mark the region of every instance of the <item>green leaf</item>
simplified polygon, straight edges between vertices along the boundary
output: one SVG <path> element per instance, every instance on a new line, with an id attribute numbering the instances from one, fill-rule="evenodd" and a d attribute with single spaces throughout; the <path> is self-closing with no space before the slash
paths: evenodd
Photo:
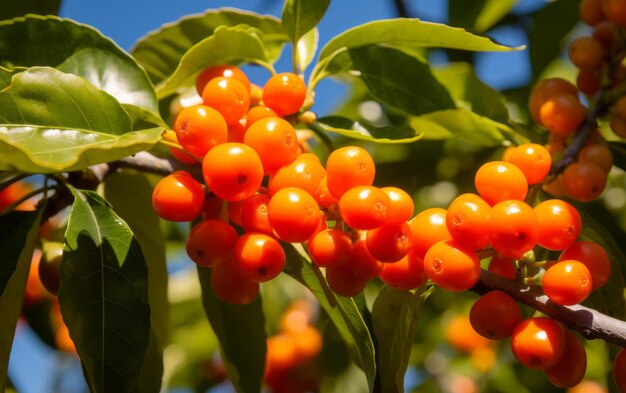
<path id="1" fill-rule="evenodd" d="M 67 19 L 49 16 L 45 17 L 31 15 L 8 21 L 0 22 L 0 66 L 11 68 L 18 66 L 28 67 L 35 66 L 52 66 L 84 78 L 95 86 L 116 97 L 120 103 L 137 106 L 149 112 L 155 117 L 159 117 L 158 105 L 153 86 L 146 73 L 135 60 L 108 38 L 92 27 Z"/>
<path id="2" fill-rule="evenodd" d="M 465 108 L 478 114 L 493 119 L 504 121 L 508 119 L 508 111 L 505 105 L 504 97 L 497 91 L 482 82 L 477 76 L 472 66 L 467 63 L 453 63 L 441 68 L 436 68 L 432 70 L 435 77 L 448 91 L 455 101 L 457 106 L 461 108 Z"/>
<path id="3" fill-rule="evenodd" d="M 4 19 L 8 19 L 33 13 L 42 15 L 57 14 L 61 4 L 61 0 L 24 0 L 20 1 L 16 1 L 6 2 L 0 10 L 0 20 Z"/>
<path id="4" fill-rule="evenodd" d="M 286 0 L 282 12 L 282 24 L 284 29 L 291 39 L 292 43 L 296 44 L 303 36 L 317 25 L 323 17 L 330 3 L 330 0 Z"/>
<path id="5" fill-rule="evenodd" d="M 177 68 L 169 78 L 157 86 L 157 95 L 162 98 L 174 93 L 180 88 L 193 85 L 197 75 L 206 68 L 213 65 L 243 62 L 255 63 L 265 67 L 273 73 L 274 72 L 266 53 L 261 30 L 242 25 L 231 27 L 218 27 L 212 35 L 196 44 L 187 51 L 180 60 Z"/>
<path id="6" fill-rule="evenodd" d="M 569 33 L 579 19 L 578 7 L 573 7 L 571 1 L 567 0 L 557 0 L 552 2 L 549 2 L 534 15 L 532 21 L 533 28 L 529 34 L 529 42 L 528 47 L 533 76 L 535 78 L 555 59 L 561 56 L 562 43 L 563 37 Z"/>
<path id="7" fill-rule="evenodd" d="M 514 48 L 497 44 L 485 37 L 477 36 L 462 29 L 436 23 L 422 21 L 418 19 L 403 19 L 392 19 L 369 22 L 349 29 L 330 40 L 320 52 L 320 62 L 330 57 L 343 48 L 354 48 L 377 44 L 383 44 L 402 49 L 412 50 L 420 48 L 445 48 L 475 51 L 509 51 L 522 49 L 522 47 Z"/>
<path id="8" fill-rule="evenodd" d="M 97 131 L 119 135 L 126 133 L 132 129 L 132 124 L 129 115 L 115 98 L 91 85 L 82 78 L 71 74 L 67 74 L 48 67 L 34 67 L 14 75 L 10 87 L 0 92 L 0 122 L 4 124 L 16 124 L 55 127 L 66 127 Z"/>
<path id="9" fill-rule="evenodd" d="M 202 14 L 188 16 L 176 22 L 165 25 L 158 30 L 150 33 L 138 41 L 131 52 L 134 57 L 147 71 L 154 84 L 162 82 L 175 72 L 184 54 L 196 44 L 214 34 L 215 30 L 221 26 L 228 26 L 247 25 L 260 30 L 263 34 L 266 53 L 268 60 L 272 63 L 277 60 L 281 52 L 283 44 L 290 39 L 284 32 L 280 20 L 272 16 L 259 14 L 233 9 L 221 9 L 217 10 L 209 10 Z"/>
<path id="10" fill-rule="evenodd" d="M 462 0 L 449 0 L 449 24 L 470 29 L 477 32 L 483 32 L 489 29 L 510 11 L 518 0 L 480 0 L 469 2 Z"/>
<path id="11" fill-rule="evenodd" d="M 318 44 L 319 38 L 319 32 L 317 28 L 313 28 L 300 39 L 297 43 L 296 48 L 297 62 L 297 66 L 301 73 L 304 73 L 309 64 L 313 61 Z"/>
<path id="12" fill-rule="evenodd" d="M 583 240 L 593 241 L 603 247 L 607 252 L 611 260 L 612 272 L 608 281 L 604 286 L 593 292 L 586 303 L 601 312 L 622 320 L 626 319 L 626 303 L 624 297 L 624 291 L 626 287 L 626 256 L 610 231 L 606 229 L 603 225 L 595 220 L 587 213 L 581 211 L 581 216 L 583 224 L 580 239 Z"/>
<path id="13" fill-rule="evenodd" d="M 419 309 L 423 302 L 422 292 L 413 293 L 408 291 L 398 291 L 389 287 L 385 286 L 381 291 L 375 301 L 372 310 L 372 319 L 373 329 L 378 346 L 377 360 L 381 391 L 388 392 L 404 392 L 404 377 L 408 364 L 417 324 L 417 316 Z"/>
<path id="14" fill-rule="evenodd" d="M 160 221 L 154 212 L 151 202 L 153 186 L 146 175 L 124 171 L 107 177 L 104 190 L 106 198 L 112 206 L 115 211 L 129 226 L 140 245 L 148 267 L 148 286 L 149 294 L 151 333 L 143 369 L 135 390 L 149 392 L 159 391 L 163 369 L 163 349 L 169 338 L 169 302 L 167 297 L 168 279 L 165 254 L 165 246 L 166 240 L 161 229 Z M 132 198 L 127 197 L 132 194 Z"/>
<path id="15" fill-rule="evenodd" d="M 8 271 L 10 275 L 0 291 L 0 391 L 4 391 L 7 383 L 7 369 L 15 330 L 19 317 L 33 253 L 38 237 L 39 221 L 41 216 L 39 211 L 34 212 L 14 212 L 0 216 L 0 244 L 3 248 L 2 268 L 1 279 L 5 278 Z M 7 234 L 8 225 L 12 225 L 10 234 Z"/>
<path id="16" fill-rule="evenodd" d="M 96 192 L 70 189 L 75 197 L 65 235 L 65 247 L 61 270 L 59 297 L 62 313 L 81 360 L 86 380 L 92 392 L 128 392 L 132 390 L 141 372 L 150 334 L 150 311 L 148 289 L 148 271 L 141 247 L 128 226 L 111 208 L 109 204 Z"/>
<path id="17" fill-rule="evenodd" d="M 433 76 L 428 64 L 413 56 L 393 48 L 376 45 L 371 45 L 348 50 L 336 57 L 323 68 L 317 68 L 311 77 L 314 86 L 322 78 L 337 73 L 351 73 L 363 80 L 372 96 L 385 104 L 403 111 L 409 114 L 417 115 L 444 109 L 450 109 L 455 108 L 454 102 L 447 91 Z"/>
<path id="18" fill-rule="evenodd" d="M 370 333 L 354 300 L 334 294 L 328 285 L 320 270 L 312 265 L 305 251 L 301 249 L 297 250 L 294 245 L 283 244 L 287 257 L 287 261 L 284 272 L 305 286 L 311 291 L 334 324 L 347 347 L 354 361 L 365 373 L 370 391 L 372 391 L 376 372 L 375 352 Z"/>
<path id="19" fill-rule="evenodd" d="M 614 165 L 621 169 L 626 171 L 626 143 L 621 142 L 609 141 L 609 147 L 613 155 Z"/>
<path id="20" fill-rule="evenodd" d="M 508 133 L 512 132 L 508 126 L 497 122 L 464 109 L 456 109 L 454 110 L 446 110 L 430 113 L 420 116 L 412 117 L 409 122 L 411 126 L 418 132 L 423 133 L 423 139 L 448 139 L 453 137 L 457 139 L 460 144 L 467 144 L 477 147 L 491 147 L 500 145 L 504 139 L 503 133 Z"/>
<path id="21" fill-rule="evenodd" d="M 226 303 L 217 298 L 213 292 L 210 284 L 211 270 L 198 267 L 199 278 L 202 289 L 202 302 L 208 319 L 220 343 L 222 359 L 226 368 L 229 379 L 238 392 L 257 392 L 261 391 L 265 363 L 266 343 L 265 322 L 260 296 L 251 303 L 246 305 L 234 305 Z"/>
<path id="22" fill-rule="evenodd" d="M 417 141 L 423 136 L 419 133 L 408 124 L 397 126 L 387 126 L 377 127 L 369 125 L 365 126 L 356 121 L 344 117 L 336 116 L 321 117 L 317 120 L 316 125 L 320 126 L 324 132 L 333 132 L 349 138 L 380 143 L 411 143 Z"/>
<path id="23" fill-rule="evenodd" d="M 114 135 L 86 130 L 56 127 L 47 127 L 12 125 L 0 126 L 0 170 L 12 170 L 29 173 L 49 173 L 79 170 L 98 163 L 115 161 L 141 151 L 148 150 L 161 140 L 162 128 L 156 128 L 128 133 L 121 135 Z"/>

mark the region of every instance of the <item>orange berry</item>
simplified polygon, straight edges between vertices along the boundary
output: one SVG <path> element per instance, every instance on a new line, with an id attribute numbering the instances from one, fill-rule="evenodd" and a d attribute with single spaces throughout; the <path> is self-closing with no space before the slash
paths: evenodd
<path id="1" fill-rule="evenodd" d="M 366 241 L 367 247 L 373 257 L 382 262 L 394 262 L 398 261 L 407 255 L 412 246 L 413 242 L 410 226 L 407 222 L 399 224 L 385 224 L 379 227 L 367 231 Z"/>
<path id="2" fill-rule="evenodd" d="M 473 286 L 478 280 L 480 275 L 480 262 L 475 252 L 466 249 L 455 241 L 449 240 L 435 243 L 427 252 L 424 258 L 424 270 L 427 276 L 438 286 L 445 289 L 453 291 L 461 291 L 466 290 Z"/>
<path id="3" fill-rule="evenodd" d="M 581 70 L 578 74 L 576 83 L 579 90 L 585 94 L 590 95 L 595 95 L 599 90 L 601 86 L 601 80 L 600 75 L 597 71 L 593 70 Z"/>
<path id="4" fill-rule="evenodd" d="M 200 164 L 200 162 L 195 158 L 184 151 L 177 148 L 171 147 L 169 147 L 170 152 L 173 157 L 178 161 L 184 164 L 193 165 Z"/>
<path id="5" fill-rule="evenodd" d="M 384 263 L 382 269 L 379 274 L 380 279 L 387 285 L 398 290 L 412 290 L 417 288 L 424 284 L 428 278 L 424 271 L 424 264 L 423 259 L 419 257 L 412 250 L 408 254 L 398 261 L 393 263 Z"/>
<path id="6" fill-rule="evenodd" d="M 531 207 L 522 201 L 509 200 L 501 202 L 492 207 L 489 221 L 490 241 L 494 249 L 504 256 L 518 258 L 531 249 L 536 245 L 539 237 L 537 216 Z"/>
<path id="7" fill-rule="evenodd" d="M 510 279 L 515 280 L 516 273 L 515 269 L 514 259 L 510 257 L 507 257 L 496 254 L 492 258 L 489 263 L 488 267 L 488 271 L 502 276 Z"/>
<path id="8" fill-rule="evenodd" d="M 357 186 L 349 190 L 342 195 L 339 201 L 340 213 L 345 222 L 354 229 L 366 230 L 376 228 L 386 223 L 388 216 L 389 204 L 390 204 L 388 196 L 383 191 L 376 187 L 372 186 Z"/>
<path id="9" fill-rule="evenodd" d="M 578 94 L 578 90 L 574 85 L 562 78 L 549 78 L 540 81 L 534 86 L 529 98 L 529 108 L 531 116 L 536 122 L 540 123 L 540 110 L 544 103 L 550 98 L 559 93 L 568 93 L 575 96 Z"/>
<path id="10" fill-rule="evenodd" d="M 248 127 L 253 124 L 257 121 L 264 118 L 271 117 L 278 117 L 276 113 L 268 107 L 261 105 L 256 105 L 258 106 L 251 107 L 248 111 L 246 116 L 247 122 Z"/>
<path id="11" fill-rule="evenodd" d="M 295 74 L 287 72 L 276 74 L 269 78 L 263 88 L 263 101 L 264 105 L 272 109 L 281 117 L 298 112 L 305 100 L 306 96 L 306 86 L 302 78 Z"/>
<path id="12" fill-rule="evenodd" d="M 334 197 L 328 189 L 327 180 L 327 176 L 324 176 L 321 180 L 315 192 L 315 197 L 319 202 L 320 206 L 328 209 L 334 205 L 338 205 L 339 201 L 338 198 Z"/>
<path id="13" fill-rule="evenodd" d="M 232 262 L 228 262 L 217 265 L 212 269 L 211 278 L 211 287 L 215 295 L 221 300 L 227 303 L 234 304 L 248 304 L 252 302 L 258 297 L 259 291 L 259 284 L 244 277 L 235 267 Z"/>
<path id="14" fill-rule="evenodd" d="M 545 293 L 553 302 L 563 305 L 571 305 L 580 303 L 587 298 L 592 289 L 592 281 L 591 274 L 588 268 L 580 262 L 573 260 L 565 260 L 557 263 L 548 268 L 545 273 L 543 278 L 542 285 Z"/>
<path id="15" fill-rule="evenodd" d="M 183 109 L 176 118 L 173 128 L 176 133 L 177 138 L 182 147 L 190 153 L 199 157 L 203 157 L 209 150 L 218 145 L 227 141 L 228 135 L 228 128 L 222 115 L 214 109 L 208 106 L 199 104 L 189 107 Z"/>
<path id="16" fill-rule="evenodd" d="M 499 202 L 506 200 L 524 200 L 528 190 L 528 182 L 523 172 L 516 165 L 502 161 L 492 161 L 484 164 L 479 168 L 475 175 L 475 186 L 479 194 L 486 202 L 492 206 Z"/>
<path id="17" fill-rule="evenodd" d="M 621 392 L 626 391 L 626 349 L 622 348 L 618 353 L 615 358 L 613 368 L 613 376 L 615 383 Z"/>
<path id="18" fill-rule="evenodd" d="M 582 343 L 573 332 L 565 329 L 565 343 L 563 355 L 558 363 L 552 367 L 545 370 L 546 377 L 556 386 L 564 388 L 574 387 L 582 381 L 586 372 L 587 364 L 587 357 L 585 349 Z"/>
<path id="19" fill-rule="evenodd" d="M 204 190 L 201 184 L 192 177 L 188 172 L 181 171 L 177 171 L 159 180 L 152 193 L 152 206 L 158 216 L 166 220 L 177 222 L 192 221 L 201 215 L 204 201 Z"/>
<path id="20" fill-rule="evenodd" d="M 547 99 L 541 107 L 539 112 L 541 124 L 545 126 L 552 133 L 564 135 L 569 135 L 576 131 L 583 121 L 587 113 L 587 108 L 581 104 L 577 96 L 567 93 L 560 93 L 554 95 Z"/>
<path id="21" fill-rule="evenodd" d="M 538 231 L 539 233 L 538 244 L 543 247 L 550 250 L 562 250 L 574 244 L 582 228 L 582 223 L 580 215 L 574 206 L 564 201 L 556 199 L 551 199 L 542 202 L 535 206 L 534 211 L 538 220 Z"/>
<path id="22" fill-rule="evenodd" d="M 272 174 L 269 181 L 268 188 L 270 195 L 274 195 L 278 190 L 288 187 L 297 187 L 306 191 L 317 199 L 319 198 L 317 191 L 323 178 L 327 175 L 324 168 L 321 164 L 318 157 L 312 153 L 302 153 L 294 161 L 280 168 Z"/>
<path id="23" fill-rule="evenodd" d="M 555 366 L 560 360 L 563 354 L 565 346 L 565 330 L 560 323 L 552 319 L 544 317 L 528 318 L 523 321 L 517 326 L 512 335 L 511 342 L 511 348 L 514 355 L 519 362 L 525 367 L 538 370 L 545 370 Z"/>
<path id="24" fill-rule="evenodd" d="M 590 241 L 578 241 L 562 252 L 558 259 L 559 261 L 572 260 L 578 261 L 582 263 L 587 267 L 591 274 L 592 284 L 592 290 L 596 290 L 605 284 L 610 277 L 612 269 L 610 259 L 608 253 L 599 245 Z"/>
<path id="25" fill-rule="evenodd" d="M 550 153 L 544 146 L 533 143 L 527 143 L 516 147 L 512 152 L 508 161 L 518 167 L 524 174 L 527 180 L 528 184 L 536 184 L 542 182 L 549 172 L 552 162 Z"/>
<path id="26" fill-rule="evenodd" d="M 235 243 L 238 237 L 237 233 L 231 225 L 221 220 L 212 219 L 202 221 L 194 226 L 190 232 L 186 244 L 186 250 L 189 257 L 198 265 L 209 268 L 230 261 Z"/>
<path id="27" fill-rule="evenodd" d="M 626 0 L 603 0 L 603 9 L 608 19 L 621 26 L 626 26 Z"/>
<path id="28" fill-rule="evenodd" d="M 574 163 L 568 166 L 563 173 L 563 184 L 565 192 L 571 197 L 578 201 L 588 202 L 594 200 L 600 196 L 606 187 L 607 181 L 607 175 L 600 166 L 592 162 L 587 162 L 583 161 Z"/>
<path id="29" fill-rule="evenodd" d="M 419 213 L 409 222 L 413 239 L 413 250 L 419 258 L 423 258 L 430 247 L 439 241 L 452 239 L 447 227 L 446 222 L 447 210 L 442 208 L 428 208 Z"/>
<path id="30" fill-rule="evenodd" d="M 459 196 L 453 200 L 448 208 L 446 215 L 446 226 L 453 239 L 458 242 L 473 250 L 481 249 L 485 247 L 489 244 L 489 236 L 488 223 L 491 207 L 479 196 L 475 194 L 467 193 Z"/>
<path id="31" fill-rule="evenodd" d="M 399 224 L 410 220 L 413 215 L 414 207 L 414 202 L 410 195 L 405 191 L 396 187 L 384 187 L 380 189 L 389 197 L 390 205 L 388 223 L 393 224 Z"/>
<path id="32" fill-rule="evenodd" d="M 213 108 L 223 115 L 226 124 L 230 125 L 236 123 L 246 114 L 249 108 L 250 100 L 249 89 L 242 83 L 234 78 L 217 77 L 209 81 L 205 87 L 202 93 L 203 104 Z"/>
<path id="33" fill-rule="evenodd" d="M 292 162 L 298 156 L 298 140 L 295 130 L 291 124 L 283 119 L 278 117 L 267 117 L 259 120 L 249 126 L 244 136 L 244 143 L 254 149 L 258 154 L 263 164 L 264 172 L 269 173 L 274 172 L 283 166 Z"/>
<path id="34" fill-rule="evenodd" d="M 344 232 L 337 229 L 327 229 L 319 232 L 311 238 L 307 245 L 312 260 L 315 265 L 319 267 L 331 267 L 345 264 L 350 258 L 352 253 L 353 245 L 351 238 Z"/>
<path id="35" fill-rule="evenodd" d="M 303 242 L 309 239 L 315 232 L 319 225 L 321 218 L 318 204 L 312 196 L 304 190 L 293 187 L 288 187 L 280 190 L 272 196 L 268 205 L 268 213 L 269 221 L 276 235 L 282 240 L 288 242 Z"/>
<path id="36" fill-rule="evenodd" d="M 265 234 L 252 232 L 242 235 L 236 242 L 232 253 L 233 257 L 234 266 L 244 278 L 254 282 L 265 282 L 274 278 L 281 273 L 284 267 L 286 258 L 283 248 L 277 240 Z"/>
<path id="37" fill-rule="evenodd" d="M 347 191 L 357 186 L 372 186 L 375 175 L 375 165 L 371 156 L 365 149 L 355 146 L 346 146 L 335 150 L 329 156 L 326 163 L 327 185 L 330 192 L 335 198 L 339 198 Z"/>
<path id="38" fill-rule="evenodd" d="M 241 225 L 245 232 L 257 232 L 269 235 L 273 235 L 273 230 L 268 218 L 268 206 L 270 198 L 267 194 L 261 194 L 257 193 L 246 199 L 240 202 L 240 206 L 241 210 L 240 214 L 241 220 Z"/>
<path id="39" fill-rule="evenodd" d="M 250 147 L 244 144 L 228 142 L 217 146 L 207 153 L 203 161 L 203 176 L 208 187 L 220 198 L 227 201 L 237 201 L 245 199 L 249 197 L 255 193 L 261 185 L 263 177 L 263 168 L 261 160 L 256 152 Z"/>
<path id="40" fill-rule="evenodd" d="M 592 143 L 585 146 L 579 151 L 578 158 L 578 162 L 592 162 L 596 164 L 602 168 L 605 173 L 609 173 L 612 168 L 613 164 L 613 156 L 611 151 L 609 147 L 603 144 L 597 143 Z"/>
<path id="41" fill-rule="evenodd" d="M 597 70 L 601 68 L 604 60 L 605 51 L 603 46 L 599 41 L 592 37 L 580 37 L 573 41 L 569 49 L 569 56 L 573 64 L 582 70 Z"/>
<path id="42" fill-rule="evenodd" d="M 228 65 L 217 65 L 209 67 L 204 70 L 197 76 L 195 86 L 199 95 L 202 95 L 204 88 L 209 81 L 218 77 L 233 78 L 241 82 L 249 91 L 251 87 L 250 81 L 243 71 L 236 66 Z"/>
<path id="43" fill-rule="evenodd" d="M 470 311 L 469 320 L 472 326 L 477 333 L 486 338 L 496 340 L 503 339 L 511 336 L 513 332 L 522 320 L 521 311 L 518 304 L 505 292 L 494 290 L 480 297 L 473 305 Z"/>
<path id="44" fill-rule="evenodd" d="M 579 11 L 580 19 L 584 21 L 587 24 L 593 26 L 602 20 L 606 19 L 603 9 L 603 0 L 582 0 L 579 5 Z"/>

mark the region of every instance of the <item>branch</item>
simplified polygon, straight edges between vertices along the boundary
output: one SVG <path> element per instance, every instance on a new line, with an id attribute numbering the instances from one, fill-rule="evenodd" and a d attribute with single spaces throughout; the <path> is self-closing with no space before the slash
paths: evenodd
<path id="1" fill-rule="evenodd" d="M 518 302 L 525 304 L 563 323 L 571 329 L 576 330 L 586 339 L 600 339 L 626 348 L 626 322 L 611 317 L 593 309 L 579 305 L 567 306 L 561 306 L 549 300 L 539 286 L 526 285 L 506 278 L 482 269 L 479 281 L 471 290 L 479 294 L 483 294 L 492 290 L 500 290 L 505 292 Z"/>
<path id="2" fill-rule="evenodd" d="M 404 5 L 404 0 L 393 0 L 394 6 L 395 4 L 396 11 L 399 17 L 408 18 L 409 14 L 405 4 Z"/>

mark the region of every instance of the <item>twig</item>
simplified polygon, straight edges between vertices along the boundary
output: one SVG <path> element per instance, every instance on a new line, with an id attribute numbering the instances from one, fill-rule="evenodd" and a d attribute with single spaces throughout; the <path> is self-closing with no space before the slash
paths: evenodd
<path id="1" fill-rule="evenodd" d="M 408 18 L 409 14 L 405 4 L 404 5 L 404 0 L 394 0 L 393 2 L 395 6 L 396 10 L 397 13 L 399 17 Z"/>
<path id="2" fill-rule="evenodd" d="M 506 278 L 491 272 L 483 270 L 478 283 L 471 290 L 477 293 L 483 294 L 492 290 L 500 290 L 505 292 L 518 302 L 525 304 L 563 323 L 571 329 L 579 331 L 587 339 L 600 339 L 626 348 L 626 322 L 611 317 L 593 309 L 579 305 L 567 306 L 561 306 L 549 300 L 539 286 L 523 284 Z"/>

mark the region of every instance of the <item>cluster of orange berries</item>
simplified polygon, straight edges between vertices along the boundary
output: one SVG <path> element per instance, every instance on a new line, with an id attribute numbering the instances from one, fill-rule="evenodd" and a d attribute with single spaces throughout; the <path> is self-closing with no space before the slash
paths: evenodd
<path id="1" fill-rule="evenodd" d="M 318 361 L 323 345 L 322 336 L 315 326 L 311 324 L 314 313 L 312 304 L 305 300 L 298 300 L 290 305 L 279 321 L 279 332 L 267 338 L 266 362 L 264 380 L 273 393 L 301 393 L 318 390 L 321 379 L 321 372 Z"/>

